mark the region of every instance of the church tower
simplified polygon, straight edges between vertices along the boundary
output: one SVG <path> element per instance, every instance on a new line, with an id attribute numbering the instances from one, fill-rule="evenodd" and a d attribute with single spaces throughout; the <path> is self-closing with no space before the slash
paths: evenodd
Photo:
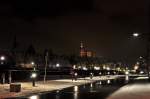
<path id="1" fill-rule="evenodd" d="M 86 56 L 86 52 L 83 42 L 81 40 L 80 47 L 80 57 L 85 57 Z"/>

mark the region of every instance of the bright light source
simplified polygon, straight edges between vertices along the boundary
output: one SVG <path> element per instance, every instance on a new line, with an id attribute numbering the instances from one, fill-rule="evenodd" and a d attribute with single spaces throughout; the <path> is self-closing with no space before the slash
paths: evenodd
<path id="1" fill-rule="evenodd" d="M 103 69 L 106 69 L 106 66 L 104 64 Z"/>
<path id="2" fill-rule="evenodd" d="M 92 82 L 90 85 L 91 89 L 93 86 Z"/>
<path id="3" fill-rule="evenodd" d="M 39 99 L 39 96 L 35 95 L 30 97 L 28 98 L 30 99 Z"/>
<path id="4" fill-rule="evenodd" d="M 58 63 L 57 62 L 56 67 L 60 67 L 60 64 Z"/>
<path id="5" fill-rule="evenodd" d="M 30 63 L 33 65 L 36 63 L 32 62 Z"/>
<path id="6" fill-rule="evenodd" d="M 100 70 L 100 67 L 96 67 L 95 65 L 94 70 Z"/>
<path id="7" fill-rule="evenodd" d="M 138 37 L 139 35 L 139 33 L 133 33 L 134 38 L 135 37 Z"/>
<path id="8" fill-rule="evenodd" d="M 36 78 L 37 76 L 37 74 L 36 73 L 32 73 L 31 76 L 31 78 Z"/>
<path id="9" fill-rule="evenodd" d="M 134 70 L 136 70 L 140 67 L 136 66 L 135 65 Z"/>
<path id="10" fill-rule="evenodd" d="M 4 58 L 6 57 L 2 56 L 0 58 L 2 61 L 6 59 Z"/>
<path id="11" fill-rule="evenodd" d="M 124 73 L 127 75 L 130 73 L 127 71 Z"/>
<path id="12" fill-rule="evenodd" d="M 76 73 L 73 75 L 77 76 L 79 74 Z"/>
<path id="13" fill-rule="evenodd" d="M 140 71 L 140 74 L 144 74 L 144 71 Z"/>
<path id="14" fill-rule="evenodd" d="M 74 86 L 74 92 L 78 92 L 78 86 Z"/>
<path id="15" fill-rule="evenodd" d="M 108 70 L 110 70 L 110 67 L 105 68 Z"/>
<path id="16" fill-rule="evenodd" d="M 76 65 L 73 65 L 73 69 L 76 69 Z"/>
<path id="17" fill-rule="evenodd" d="M 140 56 L 140 60 L 141 59 L 144 57 Z"/>
<path id="18" fill-rule="evenodd" d="M 89 70 L 85 67 L 83 67 L 83 70 Z"/>

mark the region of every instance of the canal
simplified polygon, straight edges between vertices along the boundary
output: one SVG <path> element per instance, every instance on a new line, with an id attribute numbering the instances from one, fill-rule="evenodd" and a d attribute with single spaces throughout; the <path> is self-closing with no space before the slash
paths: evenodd
<path id="1" fill-rule="evenodd" d="M 119 78 L 121 79 L 111 80 L 99 81 L 92 83 L 87 84 L 79 86 L 75 86 L 61 90 L 52 91 L 52 92 L 43 93 L 35 94 L 31 96 L 21 97 L 21 99 L 105 99 L 110 95 L 121 87 L 127 83 L 125 82 L 124 78 Z"/>

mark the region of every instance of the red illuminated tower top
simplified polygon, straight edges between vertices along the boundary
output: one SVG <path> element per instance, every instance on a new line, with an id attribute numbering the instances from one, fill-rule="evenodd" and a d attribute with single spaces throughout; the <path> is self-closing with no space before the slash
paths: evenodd
<path id="1" fill-rule="evenodd" d="M 85 57 L 86 55 L 86 51 L 84 47 L 83 42 L 81 40 L 80 47 L 80 57 Z"/>

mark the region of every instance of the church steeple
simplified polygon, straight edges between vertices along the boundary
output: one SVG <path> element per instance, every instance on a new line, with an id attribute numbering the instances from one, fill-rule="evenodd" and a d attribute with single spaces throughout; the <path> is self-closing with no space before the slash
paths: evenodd
<path id="1" fill-rule="evenodd" d="M 80 57 L 82 57 L 86 56 L 86 50 L 85 50 L 83 42 L 81 40 L 80 45 Z"/>

